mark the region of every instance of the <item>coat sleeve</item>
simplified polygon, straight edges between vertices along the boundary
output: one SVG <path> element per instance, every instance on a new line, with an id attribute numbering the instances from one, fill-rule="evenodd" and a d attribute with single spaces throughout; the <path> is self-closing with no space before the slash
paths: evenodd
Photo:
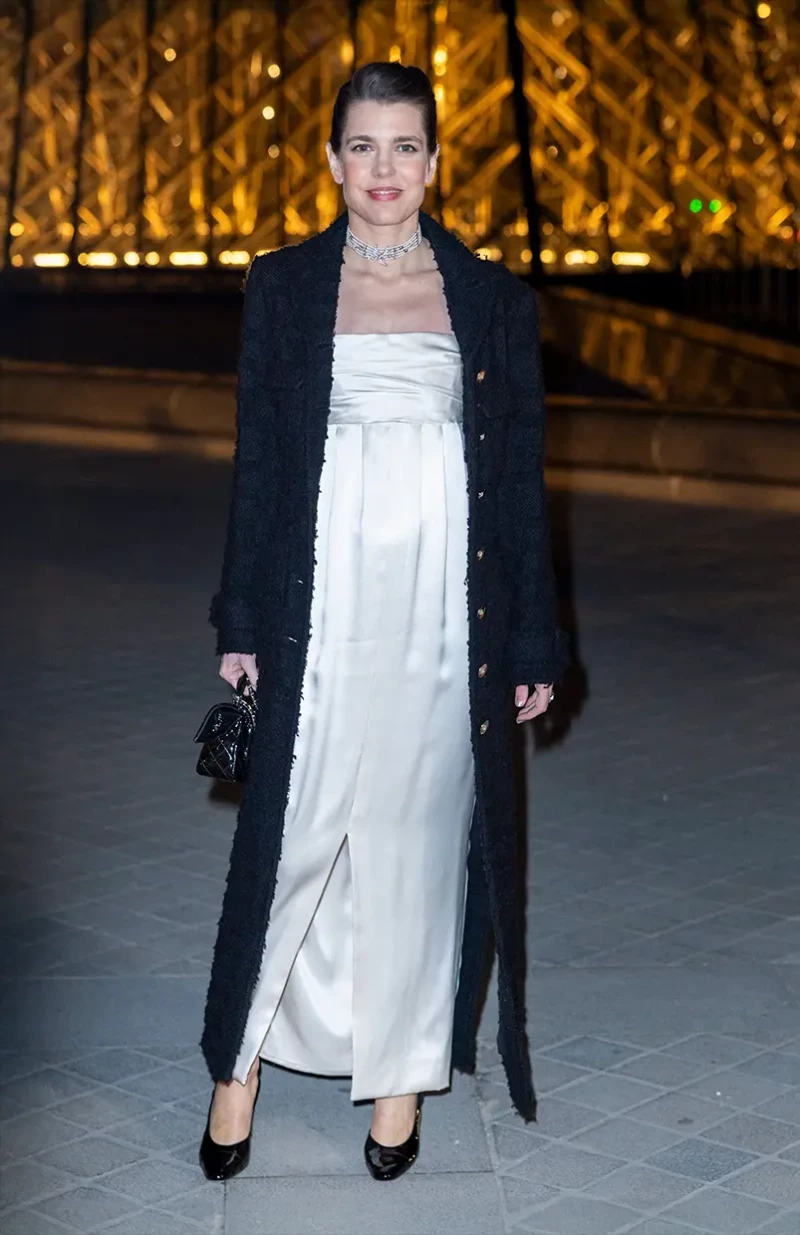
<path id="1" fill-rule="evenodd" d="M 256 590 L 259 557 L 267 533 L 274 487 L 274 419 L 265 377 L 270 355 L 270 322 L 274 317 L 267 302 L 264 256 L 254 258 L 246 280 L 239 353 L 236 405 L 236 440 L 231 498 L 220 589 L 212 599 L 209 619 L 217 631 L 216 653 L 235 652 L 253 654 L 258 646 L 259 608 Z"/>
<path id="2" fill-rule="evenodd" d="M 560 628 L 544 482 L 545 412 L 537 301 L 530 287 L 517 283 L 507 310 L 507 363 L 512 407 L 506 456 L 500 482 L 499 503 L 503 543 L 514 574 L 508 662 L 512 685 L 554 682 L 561 677 L 569 661 L 567 637 Z"/>

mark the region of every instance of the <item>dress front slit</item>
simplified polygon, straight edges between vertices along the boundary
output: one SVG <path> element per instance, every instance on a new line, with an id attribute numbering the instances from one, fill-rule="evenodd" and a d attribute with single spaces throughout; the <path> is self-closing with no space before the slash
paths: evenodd
<path id="1" fill-rule="evenodd" d="M 310 634 L 276 887 L 262 963 L 233 1076 L 243 1082 L 256 1056 L 302 1072 L 352 1076 L 352 1100 L 440 1090 L 449 1085 L 453 1016 L 463 933 L 469 832 L 475 797 L 469 720 L 467 614 L 467 491 L 462 422 L 461 358 L 454 335 L 424 331 L 386 334 L 346 334 L 335 336 L 332 395 L 318 506 Z"/>

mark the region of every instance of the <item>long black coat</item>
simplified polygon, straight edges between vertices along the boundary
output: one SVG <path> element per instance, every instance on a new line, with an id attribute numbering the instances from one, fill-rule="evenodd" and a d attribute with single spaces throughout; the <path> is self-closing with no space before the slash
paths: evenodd
<path id="1" fill-rule="evenodd" d="M 309 635 L 317 505 L 332 384 L 333 337 L 347 218 L 344 212 L 321 234 L 254 259 L 246 282 L 237 403 L 237 442 L 232 499 L 221 586 L 212 602 L 211 620 L 218 630 L 217 652 L 257 653 L 259 718 L 251 756 L 251 770 L 238 819 L 208 993 L 202 1047 L 213 1078 L 230 1079 L 242 1039 L 263 952 L 277 873 Z M 468 567 L 470 711 L 477 800 L 471 835 L 466 923 L 454 1028 L 453 1064 L 461 1070 L 474 1070 L 477 1002 L 491 932 L 498 955 L 500 1026 L 498 1040 L 513 1101 L 524 1118 L 534 1118 L 535 1104 L 525 1028 L 522 888 L 511 755 L 514 686 L 557 680 L 566 665 L 565 641 L 558 627 L 543 484 L 544 407 L 535 298 L 505 267 L 475 257 L 459 239 L 421 211 L 421 228 L 434 251 L 463 365 L 463 421 L 468 482 Z"/>

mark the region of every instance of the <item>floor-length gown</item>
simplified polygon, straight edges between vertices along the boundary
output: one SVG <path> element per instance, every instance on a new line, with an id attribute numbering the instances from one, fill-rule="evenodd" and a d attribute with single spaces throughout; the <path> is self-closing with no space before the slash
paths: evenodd
<path id="1" fill-rule="evenodd" d="M 318 509 L 310 638 L 276 888 L 262 964 L 234 1074 L 242 1082 L 256 1056 L 303 1072 L 352 1076 L 352 1100 L 440 1090 L 449 1085 L 453 1013 L 463 930 L 469 829 L 474 805 L 474 776 L 469 727 L 467 648 L 467 487 L 463 447 L 461 354 L 452 333 L 418 332 L 339 334 L 334 339 L 333 386 Z"/>

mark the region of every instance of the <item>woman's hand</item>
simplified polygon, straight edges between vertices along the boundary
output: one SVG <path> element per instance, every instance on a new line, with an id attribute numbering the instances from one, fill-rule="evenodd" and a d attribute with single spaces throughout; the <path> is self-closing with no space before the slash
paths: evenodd
<path id="1" fill-rule="evenodd" d="M 552 693 L 552 684 L 535 684 L 530 692 L 527 685 L 518 685 L 515 690 L 515 705 L 519 709 L 516 719 L 516 723 L 522 723 L 546 712 L 551 701 Z"/>
<path id="2" fill-rule="evenodd" d="M 219 675 L 230 685 L 235 689 L 242 675 L 246 675 L 251 688 L 255 690 L 258 678 L 258 672 L 255 654 L 235 653 L 227 653 L 222 656 L 219 671 Z"/>

